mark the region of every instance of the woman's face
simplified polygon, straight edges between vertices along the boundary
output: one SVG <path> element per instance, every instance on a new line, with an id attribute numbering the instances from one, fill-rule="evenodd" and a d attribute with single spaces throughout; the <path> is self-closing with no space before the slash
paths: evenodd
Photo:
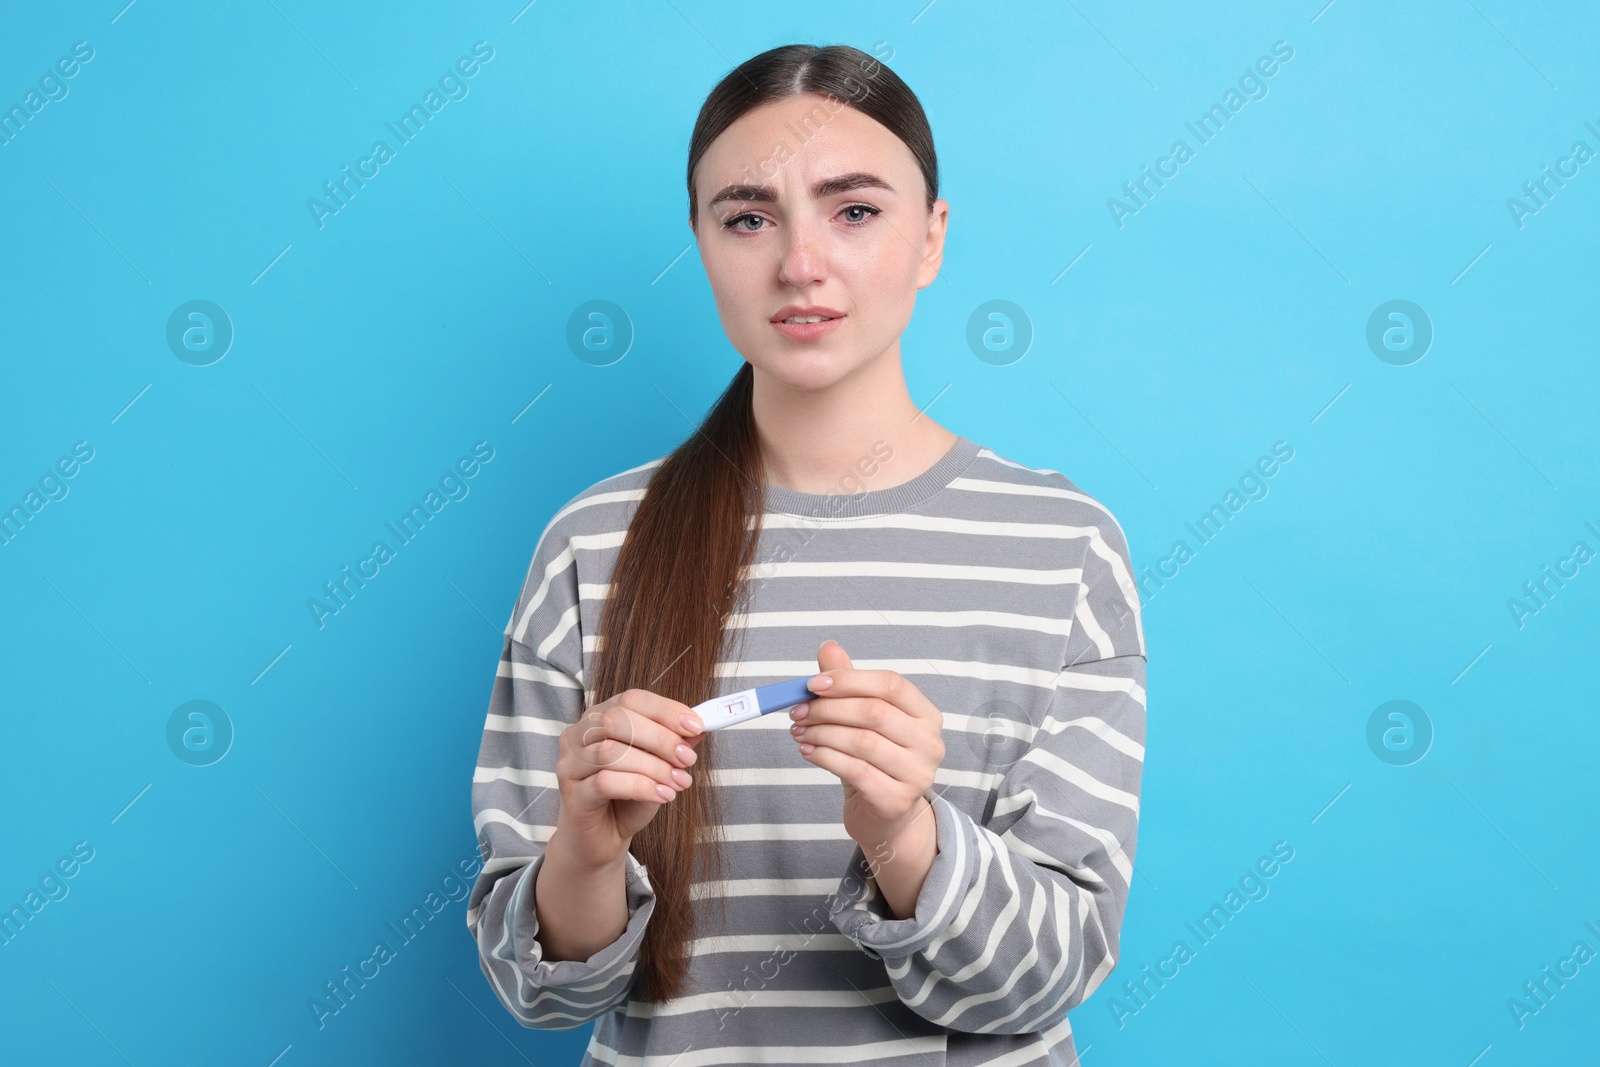
<path id="1" fill-rule="evenodd" d="M 875 120 L 836 99 L 808 94 L 762 105 L 746 113 L 719 136 L 702 156 L 693 181 L 699 216 L 693 226 L 723 327 L 735 348 L 757 369 L 794 388 L 823 389 L 892 349 L 897 355 L 899 338 L 911 318 L 917 291 L 934 281 L 941 259 L 948 204 L 940 198 L 929 213 L 922 173 L 906 144 Z M 825 308 L 818 313 L 836 321 L 807 326 L 779 324 L 797 308 Z"/>

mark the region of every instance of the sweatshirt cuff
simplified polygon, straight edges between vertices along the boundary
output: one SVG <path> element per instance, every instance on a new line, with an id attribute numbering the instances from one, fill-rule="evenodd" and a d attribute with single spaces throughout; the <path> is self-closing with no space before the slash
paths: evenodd
<path id="1" fill-rule="evenodd" d="M 972 859 L 975 853 L 975 830 L 969 817 L 931 789 L 924 795 L 932 806 L 936 828 L 937 852 L 915 902 L 913 914 L 905 918 L 893 918 L 860 844 L 852 852 L 848 870 L 830 904 L 830 918 L 836 928 L 874 959 L 899 959 L 924 950 L 949 927 L 973 878 Z"/>
<path id="2" fill-rule="evenodd" d="M 612 943 L 599 949 L 585 960 L 545 961 L 534 903 L 533 886 L 546 854 L 542 851 L 522 870 L 507 908 L 510 946 L 516 946 L 524 957 L 517 961 L 532 988 L 568 987 L 582 983 L 603 982 L 615 976 L 635 961 L 650 916 L 654 909 L 656 894 L 649 881 L 647 869 L 630 852 L 626 853 L 626 896 L 629 915 L 627 926 Z"/>

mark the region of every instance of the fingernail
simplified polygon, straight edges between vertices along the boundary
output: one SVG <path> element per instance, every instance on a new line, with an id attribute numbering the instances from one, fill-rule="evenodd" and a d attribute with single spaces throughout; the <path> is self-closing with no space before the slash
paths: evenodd
<path id="1" fill-rule="evenodd" d="M 809 703 L 802 703 L 795 706 L 791 710 L 791 718 L 798 721 L 805 718 L 809 712 Z"/>
<path id="2" fill-rule="evenodd" d="M 833 680 L 831 676 L 823 674 L 812 677 L 808 682 L 808 687 L 813 691 L 822 691 L 832 686 Z"/>
<path id="3" fill-rule="evenodd" d="M 697 757 L 697 753 L 687 745 L 680 744 L 675 748 L 675 753 L 678 759 L 686 765 L 692 764 Z"/>
<path id="4" fill-rule="evenodd" d="M 687 788 L 692 782 L 691 776 L 681 769 L 674 768 L 671 773 L 671 777 L 683 788 Z"/>
<path id="5" fill-rule="evenodd" d="M 808 743 L 802 743 L 800 746 L 800 751 L 804 754 L 809 755 L 814 751 L 816 746 Z"/>
<path id="6" fill-rule="evenodd" d="M 792 735 L 798 738 L 804 734 L 807 728 L 804 724 L 797 724 L 791 727 L 791 731 Z"/>
<path id="7" fill-rule="evenodd" d="M 680 718 L 680 724 L 688 734 L 698 734 L 702 729 L 702 725 L 698 717 L 684 713 Z"/>
<path id="8" fill-rule="evenodd" d="M 657 783 L 656 790 L 661 797 L 665 800 L 672 800 L 677 794 L 673 789 L 663 784 Z"/>

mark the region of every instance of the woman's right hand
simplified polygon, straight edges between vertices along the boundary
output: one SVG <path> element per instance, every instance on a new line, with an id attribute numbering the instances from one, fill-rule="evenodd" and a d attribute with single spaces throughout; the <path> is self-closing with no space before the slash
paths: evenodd
<path id="1" fill-rule="evenodd" d="M 591 707 L 560 734 L 556 774 L 561 795 L 557 826 L 574 858 L 597 869 L 616 862 L 625 853 L 633 835 L 649 823 L 659 809 L 690 784 L 692 777 L 686 768 L 694 762 L 703 724 L 687 704 L 635 687 Z"/>

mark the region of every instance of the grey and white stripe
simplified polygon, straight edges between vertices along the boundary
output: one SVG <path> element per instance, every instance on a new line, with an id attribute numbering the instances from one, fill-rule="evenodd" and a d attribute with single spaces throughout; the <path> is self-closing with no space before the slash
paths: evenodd
<path id="1" fill-rule="evenodd" d="M 1145 645 L 1128 544 L 1113 515 L 1059 472 L 1018 464 L 962 436 L 933 467 L 902 485 L 837 498 L 770 486 L 747 610 L 731 617 L 738 657 L 717 666 L 724 693 L 816 672 L 821 641 L 837 639 L 858 667 L 899 671 L 941 709 L 947 753 L 930 792 L 939 850 L 910 918 L 890 918 L 862 850 L 842 829 L 840 780 L 800 758 L 785 715 L 766 716 L 720 733 L 713 784 L 723 791 L 729 878 L 691 887 L 700 920 L 687 995 L 660 1006 L 637 998 L 634 962 L 656 898 L 647 869 L 628 856 L 628 927 L 588 961 L 544 961 L 530 892 L 558 814 L 557 736 L 586 706 L 585 682 L 616 551 L 658 459 L 597 482 L 565 503 L 543 530 L 507 628 L 471 792 L 474 823 L 486 855 L 466 916 L 495 995 L 524 1027 L 569 1028 L 598 1019 L 584 1062 L 630 1067 L 843 1062 L 902 1065 L 1077 1064 L 1067 1012 L 1101 985 L 1114 967 L 1132 877 L 1145 737 Z"/>

